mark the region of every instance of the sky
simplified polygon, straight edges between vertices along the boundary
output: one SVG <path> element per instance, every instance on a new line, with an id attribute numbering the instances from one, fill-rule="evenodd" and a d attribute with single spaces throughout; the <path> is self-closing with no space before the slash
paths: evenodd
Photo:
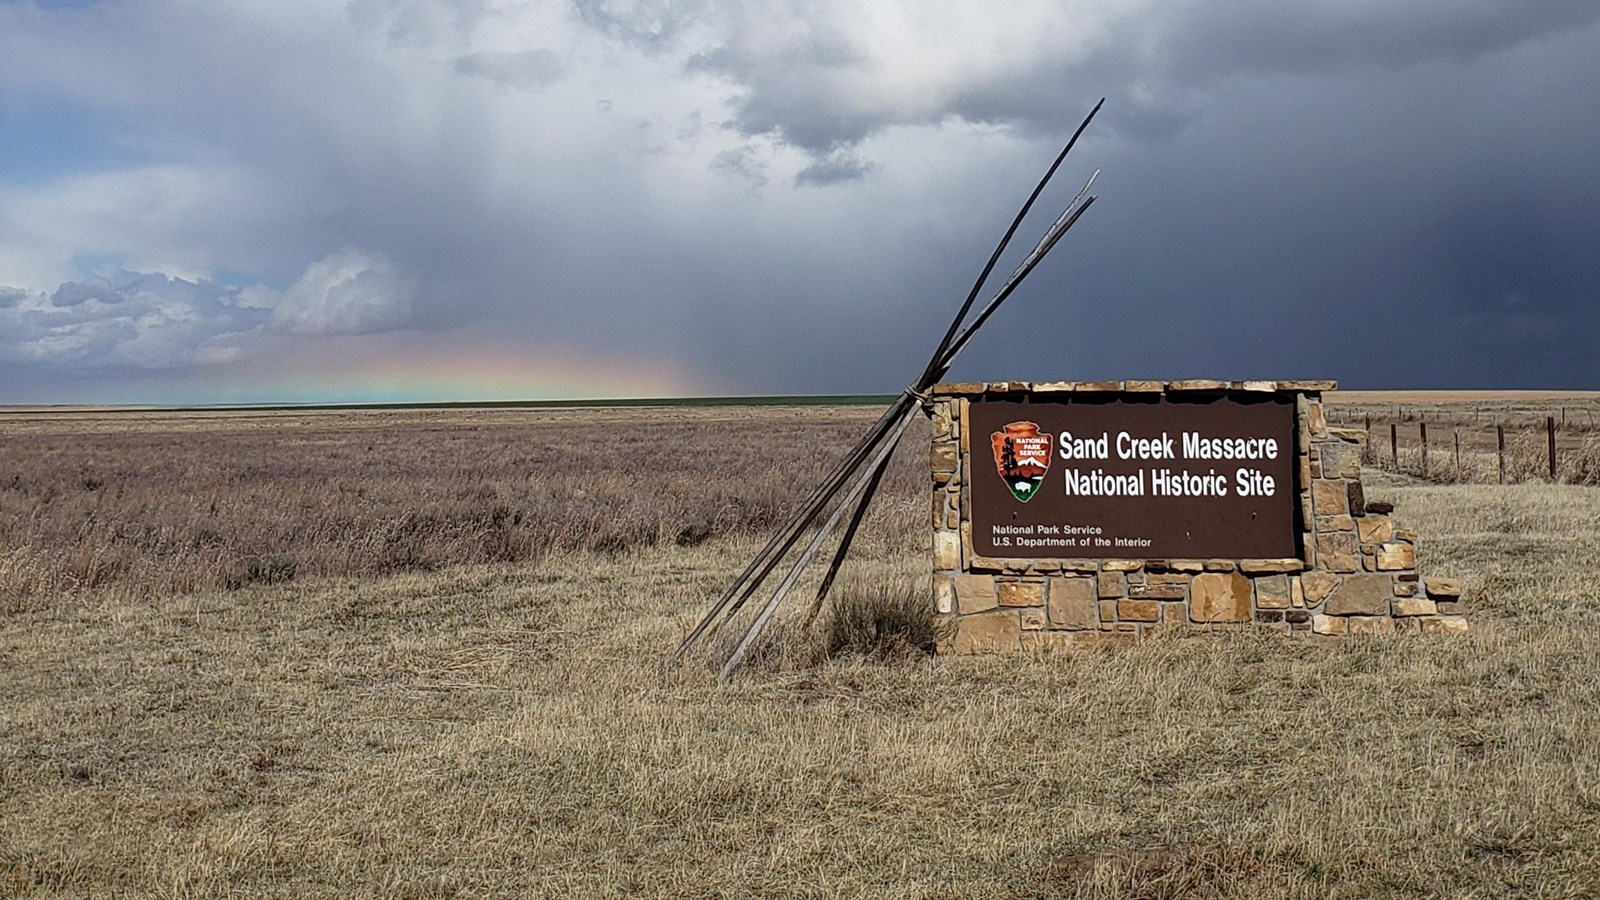
<path id="1" fill-rule="evenodd" d="M 1600 388 L 1600 0 L 1015 0 L 805 0 L 0 0 L 0 404 L 400 401 L 896 392 L 916 377 L 1013 214 L 1073 128 L 1102 96 L 1107 103 L 1019 235 L 1007 272 L 1092 171 L 1100 170 L 1094 206 L 966 350 L 948 380 L 1334 378 L 1347 388 Z"/>

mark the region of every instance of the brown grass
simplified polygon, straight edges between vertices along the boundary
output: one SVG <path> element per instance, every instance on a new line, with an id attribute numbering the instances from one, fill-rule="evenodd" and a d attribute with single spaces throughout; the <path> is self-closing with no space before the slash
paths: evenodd
<path id="1" fill-rule="evenodd" d="M 1370 436 L 1365 463 L 1435 482 L 1489 484 L 1546 481 L 1600 486 L 1600 392 L 1391 392 L 1338 392 L 1328 395 L 1328 417 L 1332 424 L 1370 429 Z M 1556 470 L 1552 479 L 1547 428 L 1552 422 L 1556 428 Z M 1505 452 L 1500 454 L 1498 428 L 1504 430 Z M 1423 429 L 1428 433 L 1425 451 Z"/>
<path id="2" fill-rule="evenodd" d="M 235 588 L 307 577 L 370 577 L 474 563 L 534 561 L 552 553 L 587 551 L 611 553 L 664 545 L 691 545 L 722 535 L 773 530 L 877 411 L 838 407 L 834 424 L 818 425 L 793 408 L 752 416 L 739 411 L 680 409 L 641 415 L 619 410 L 311 413 L 32 415 L 7 417 L 0 451 L 0 610 L 50 602 L 62 593 L 112 586 L 136 596 Z M 919 477 L 904 463 L 891 473 L 891 491 L 905 497 Z"/>
<path id="3" fill-rule="evenodd" d="M 0 897 L 480 897 L 484 896 L 1263 897 L 1595 896 L 1600 886 L 1600 495 L 1568 485 L 1442 486 L 1371 474 L 1368 494 L 1395 501 L 1402 524 L 1421 530 L 1424 571 L 1466 578 L 1475 631 L 1459 639 L 1400 636 L 1322 642 L 1248 633 L 1162 637 L 1126 650 L 1021 657 L 933 658 L 828 635 L 881 633 L 861 624 L 899 620 L 896 586 L 926 578 L 919 438 L 849 570 L 850 621 L 786 635 L 747 675 L 723 686 L 700 664 L 663 677 L 658 664 L 765 535 L 766 524 L 729 525 L 681 546 L 659 523 L 652 539 L 606 550 L 551 538 L 524 561 L 442 561 L 432 571 L 319 571 L 344 532 L 270 549 L 301 554 L 292 580 L 170 589 L 131 566 L 101 585 L 38 589 L 0 621 Z M 445 466 L 530 452 L 511 445 L 546 442 L 539 482 L 588 491 L 543 508 L 563 521 L 583 521 L 592 478 L 560 442 L 602 425 L 546 413 L 550 420 L 465 424 L 413 413 L 402 422 L 326 416 L 293 428 L 154 420 L 121 437 L 61 423 L 5 432 L 8 461 L 44 447 L 101 461 L 112 478 L 168 466 L 167 457 L 233 459 L 242 475 L 230 490 L 304 499 L 317 493 L 273 476 L 287 436 L 345 435 L 341 503 L 359 496 L 360 472 L 393 473 L 407 446 Z M 666 495 L 691 510 L 702 493 L 774 500 L 814 474 L 765 465 L 771 454 L 742 451 L 735 470 L 726 444 L 790 428 L 796 444 L 836 453 L 863 422 L 818 426 L 777 410 L 685 423 L 678 412 L 626 411 L 604 426 L 675 438 L 679 451 L 640 438 L 634 457 L 702 467 Z M 181 501 L 102 506 L 94 535 L 138 531 L 147 510 L 183 524 Z M 442 490 L 421 465 L 412 487 L 365 486 L 394 515 Z M 231 522 L 270 522 L 338 512 L 263 512 L 225 503 Z M 5 534 L 53 534 L 8 504 Z M 173 492 L 227 479 L 165 478 Z"/>

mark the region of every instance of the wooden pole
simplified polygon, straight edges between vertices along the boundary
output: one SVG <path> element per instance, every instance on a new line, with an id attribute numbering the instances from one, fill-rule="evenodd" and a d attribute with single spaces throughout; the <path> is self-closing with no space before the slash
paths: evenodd
<path id="1" fill-rule="evenodd" d="M 1397 427 L 1397 423 L 1391 422 L 1390 436 L 1391 438 L 1391 458 L 1393 467 L 1398 470 Z"/>
<path id="2" fill-rule="evenodd" d="M 1459 435 L 1459 431 L 1453 431 L 1456 478 L 1458 482 L 1462 480 L 1462 470 Z"/>
<path id="3" fill-rule="evenodd" d="M 1555 420 L 1553 416 L 1547 416 L 1547 448 L 1549 476 L 1552 482 L 1556 480 L 1557 473 L 1556 454 L 1556 437 Z"/>
<path id="4" fill-rule="evenodd" d="M 1497 437 L 1497 451 L 1498 461 L 1499 483 L 1503 485 L 1506 481 L 1505 450 L 1505 434 L 1503 425 L 1497 423 L 1496 427 Z"/>
<path id="5" fill-rule="evenodd" d="M 1423 477 L 1428 477 L 1428 453 L 1427 424 L 1425 420 L 1419 424 L 1419 428 L 1421 447 L 1421 470 Z"/>

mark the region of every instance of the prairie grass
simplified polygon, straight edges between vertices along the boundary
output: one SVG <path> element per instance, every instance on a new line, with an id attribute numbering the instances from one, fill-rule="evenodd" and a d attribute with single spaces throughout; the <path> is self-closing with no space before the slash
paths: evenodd
<path id="1" fill-rule="evenodd" d="M 203 414 L 5 415 L 0 460 L 0 611 L 49 602 L 62 594 L 111 586 L 135 596 L 236 588 L 306 577 L 370 577 L 475 563 L 532 561 L 552 553 L 583 551 L 610 553 L 663 545 L 691 545 L 722 535 L 773 530 L 876 414 L 874 409 L 838 407 L 822 423 L 799 409 L 737 410 L 474 410 L 427 413 L 408 412 Z M 888 477 L 890 496 L 908 497 L 922 477 L 904 454 Z"/>
<path id="2" fill-rule="evenodd" d="M 134 565 L 99 583 L 39 588 L 0 618 L 0 896 L 39 897 L 1278 897 L 1582 897 L 1600 894 L 1600 492 L 1574 485 L 1437 485 L 1369 472 L 1368 495 L 1394 501 L 1401 524 L 1420 530 L 1423 572 L 1464 577 L 1473 629 L 1467 636 L 1306 640 L 1249 632 L 1159 637 L 1130 648 L 1018 657 L 933 658 L 915 651 L 914 584 L 926 583 L 927 553 L 919 435 L 840 584 L 843 602 L 808 631 L 790 617 L 757 663 L 728 685 L 715 680 L 712 657 L 664 674 L 661 661 L 759 544 L 776 509 L 680 543 L 662 514 L 648 539 L 606 548 L 555 535 L 519 562 L 476 558 L 431 567 L 332 570 L 340 531 L 268 550 L 299 553 L 293 578 L 163 587 Z M 703 474 L 669 502 L 694 511 L 699 490 L 777 507 L 822 464 L 726 448 L 780 430 L 824 457 L 841 451 L 864 421 L 820 423 L 768 410 L 690 424 L 650 410 L 623 415 L 641 434 L 675 436 L 683 466 Z M 266 480 L 300 502 L 318 492 L 274 480 L 270 442 L 251 458 L 236 425 L 166 425 L 168 457 L 226 447 L 246 492 Z M 342 503 L 362 487 L 359 472 L 393 481 L 404 442 L 435 433 L 426 414 L 397 423 L 336 416 L 306 425 L 336 436 L 393 428 L 393 462 L 348 461 Z M 542 421 L 486 425 L 450 444 L 455 460 L 504 454 L 511 435 L 538 444 Z M 539 483 L 620 500 L 574 453 L 549 450 Z M 101 446 L 109 485 L 152 460 L 107 440 Z M 410 487 L 379 486 L 393 515 L 441 488 L 420 473 Z M 161 504 L 113 508 L 132 525 Z M 232 522 L 273 521 L 230 505 Z M 552 499 L 547 515 L 585 522 Z"/>

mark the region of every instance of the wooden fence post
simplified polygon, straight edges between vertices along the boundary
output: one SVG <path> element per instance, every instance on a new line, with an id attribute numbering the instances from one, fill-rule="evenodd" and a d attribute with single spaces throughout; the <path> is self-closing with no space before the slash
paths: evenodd
<path id="1" fill-rule="evenodd" d="M 1503 425 L 1496 424 L 1497 438 L 1497 448 L 1499 479 L 1499 484 L 1504 484 L 1506 480 L 1505 449 L 1505 434 Z"/>
<path id="2" fill-rule="evenodd" d="M 1556 452 L 1556 439 L 1555 420 L 1553 416 L 1547 416 L 1547 440 L 1549 477 L 1553 483 L 1556 479 L 1557 475 Z"/>
<path id="3" fill-rule="evenodd" d="M 1453 430 L 1456 482 L 1462 481 L 1462 470 L 1460 449 L 1459 432 Z"/>
<path id="4" fill-rule="evenodd" d="M 1391 457 L 1393 467 L 1398 471 L 1397 429 L 1396 423 L 1391 422 Z"/>
<path id="5" fill-rule="evenodd" d="M 1424 478 L 1428 477 L 1428 446 L 1426 421 L 1424 420 L 1419 425 L 1419 429 L 1421 445 L 1421 473 Z"/>

